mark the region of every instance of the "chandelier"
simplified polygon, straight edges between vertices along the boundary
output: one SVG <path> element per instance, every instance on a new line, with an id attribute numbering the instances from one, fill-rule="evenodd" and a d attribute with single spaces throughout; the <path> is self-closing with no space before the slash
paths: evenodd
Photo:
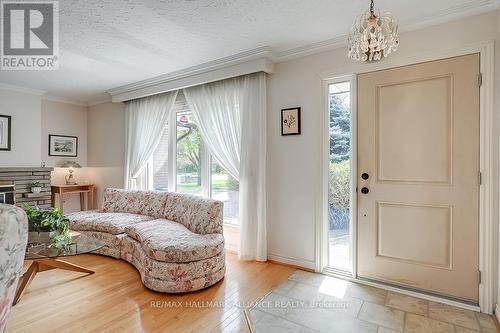
<path id="1" fill-rule="evenodd" d="M 351 59 L 359 61 L 373 62 L 378 61 L 387 56 L 392 52 L 396 51 L 399 44 L 398 35 L 398 26 L 394 18 L 390 13 L 375 13 L 374 8 L 374 1 L 371 0 L 370 10 L 358 16 L 353 27 L 350 35 L 348 39 L 348 55 Z"/>

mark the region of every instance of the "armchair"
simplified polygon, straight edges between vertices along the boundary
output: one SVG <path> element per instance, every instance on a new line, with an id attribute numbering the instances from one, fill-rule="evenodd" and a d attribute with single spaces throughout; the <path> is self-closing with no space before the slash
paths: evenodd
<path id="1" fill-rule="evenodd" d="M 28 235 L 28 221 L 25 212 L 21 209 L 12 205 L 0 204 L 0 333 L 5 331 L 7 319 L 15 293 L 19 278 L 22 271 L 24 258 Z"/>

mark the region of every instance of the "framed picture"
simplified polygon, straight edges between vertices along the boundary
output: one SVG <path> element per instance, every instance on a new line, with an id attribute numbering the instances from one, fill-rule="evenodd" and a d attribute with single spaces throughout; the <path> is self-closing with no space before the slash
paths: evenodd
<path id="1" fill-rule="evenodd" d="M 77 157 L 78 149 L 78 137 L 74 136 L 54 135 L 49 135 L 49 156 Z"/>
<path id="2" fill-rule="evenodd" d="M 0 151 L 10 151 L 11 149 L 11 116 L 4 115 L 0 115 Z"/>
<path id="3" fill-rule="evenodd" d="M 281 112 L 281 136 L 292 135 L 301 135 L 300 117 L 300 113 L 301 109 L 299 106 L 294 108 L 282 109 Z"/>

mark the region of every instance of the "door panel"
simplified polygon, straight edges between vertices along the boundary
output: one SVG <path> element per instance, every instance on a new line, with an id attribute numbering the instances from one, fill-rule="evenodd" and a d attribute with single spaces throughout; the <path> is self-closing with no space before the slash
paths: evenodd
<path id="1" fill-rule="evenodd" d="M 476 83 L 479 70 L 479 54 L 465 56 L 358 75 L 358 186 L 370 190 L 365 194 L 358 190 L 358 276 L 476 302 L 478 298 L 479 152 L 479 88 Z M 364 171 L 371 176 L 366 180 L 360 178 Z"/>
<path id="2" fill-rule="evenodd" d="M 451 147 L 452 143 L 451 134 L 451 108 L 453 95 L 451 89 L 451 76 L 408 82 L 377 86 L 376 120 L 377 124 L 376 133 L 378 153 L 378 181 L 413 182 L 451 182 Z M 397 138 L 404 141 L 393 140 Z M 420 159 L 425 155 L 425 160 Z"/>
<path id="3" fill-rule="evenodd" d="M 378 238 L 377 242 L 378 256 L 397 259 L 414 264 L 447 268 L 451 269 L 451 251 L 452 211 L 450 207 L 444 206 L 428 206 L 378 202 Z"/>

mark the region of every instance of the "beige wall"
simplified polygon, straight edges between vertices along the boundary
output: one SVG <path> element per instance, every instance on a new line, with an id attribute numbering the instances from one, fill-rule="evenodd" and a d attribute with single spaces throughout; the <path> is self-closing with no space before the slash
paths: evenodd
<path id="1" fill-rule="evenodd" d="M 13 166 L 26 166 L 39 167 L 41 162 L 41 103 L 40 96 L 5 90 L 0 90 L 0 115 L 10 115 L 12 118 L 12 147 L 11 151 L 0 151 L 0 167 Z"/>
<path id="2" fill-rule="evenodd" d="M 267 173 L 268 185 L 268 242 L 270 259 L 282 260 L 305 267 L 314 268 L 315 260 L 315 222 L 321 215 L 321 196 L 319 192 L 322 168 L 321 163 L 322 129 L 325 110 L 322 98 L 322 79 L 369 70 L 374 65 L 357 63 L 348 59 L 346 49 L 342 48 L 277 64 L 275 73 L 269 77 L 268 88 L 268 169 Z M 433 54 L 439 51 L 462 48 L 498 38 L 498 15 L 495 11 L 485 14 L 416 31 L 400 34 L 401 45 L 399 50 L 383 61 L 388 66 L 398 66 L 420 54 Z M 280 136 L 280 108 L 302 106 L 302 134 L 298 136 L 284 137 Z M 500 55 L 498 51 L 497 60 Z"/>
<path id="3" fill-rule="evenodd" d="M 102 202 L 102 192 L 105 187 L 114 187 L 123 188 L 124 179 L 125 139 L 125 104 L 119 103 L 104 103 L 89 108 L 87 121 L 88 131 L 88 149 L 89 153 L 88 158 L 89 173 L 91 180 L 97 186 L 97 194 L 94 202 L 100 207 Z"/>
<path id="4" fill-rule="evenodd" d="M 87 161 L 87 108 L 65 103 L 43 100 L 41 96 L 7 90 L 0 90 L 0 114 L 12 116 L 12 150 L 8 152 L 0 152 L 0 167 L 13 166 L 21 167 L 32 166 L 38 167 L 43 163 L 55 169 L 52 175 L 52 184 L 61 184 L 65 182 L 64 177 L 66 170 L 57 167 L 65 160 L 75 160 L 85 168 Z M 57 134 L 79 136 L 78 158 L 72 158 L 48 157 L 48 134 Z M 68 196 L 65 202 L 65 212 L 79 210 L 79 201 L 78 196 Z M 75 170 L 77 181 L 82 182 L 88 181 L 87 168 Z"/>
<path id="5" fill-rule="evenodd" d="M 64 184 L 67 173 L 67 169 L 63 169 L 59 167 L 64 161 L 75 161 L 83 167 L 82 169 L 75 169 L 74 175 L 78 183 L 88 183 L 89 179 L 87 165 L 87 107 L 64 103 L 45 100 L 41 100 L 41 107 L 42 114 L 41 121 L 41 159 L 47 166 L 54 167 L 52 174 L 52 184 Z M 48 155 L 48 134 L 78 136 L 78 155 L 76 158 L 66 157 L 56 157 Z M 66 213 L 80 210 L 79 194 L 70 194 L 65 197 L 64 210 Z"/>
<path id="6" fill-rule="evenodd" d="M 42 100 L 41 104 L 42 116 L 42 138 L 41 142 L 42 156 L 42 160 L 47 166 L 58 167 L 64 162 L 70 160 L 74 161 L 83 166 L 87 166 L 87 107 L 45 100 Z M 78 136 L 78 156 L 75 158 L 60 157 L 48 156 L 48 134 Z"/>

